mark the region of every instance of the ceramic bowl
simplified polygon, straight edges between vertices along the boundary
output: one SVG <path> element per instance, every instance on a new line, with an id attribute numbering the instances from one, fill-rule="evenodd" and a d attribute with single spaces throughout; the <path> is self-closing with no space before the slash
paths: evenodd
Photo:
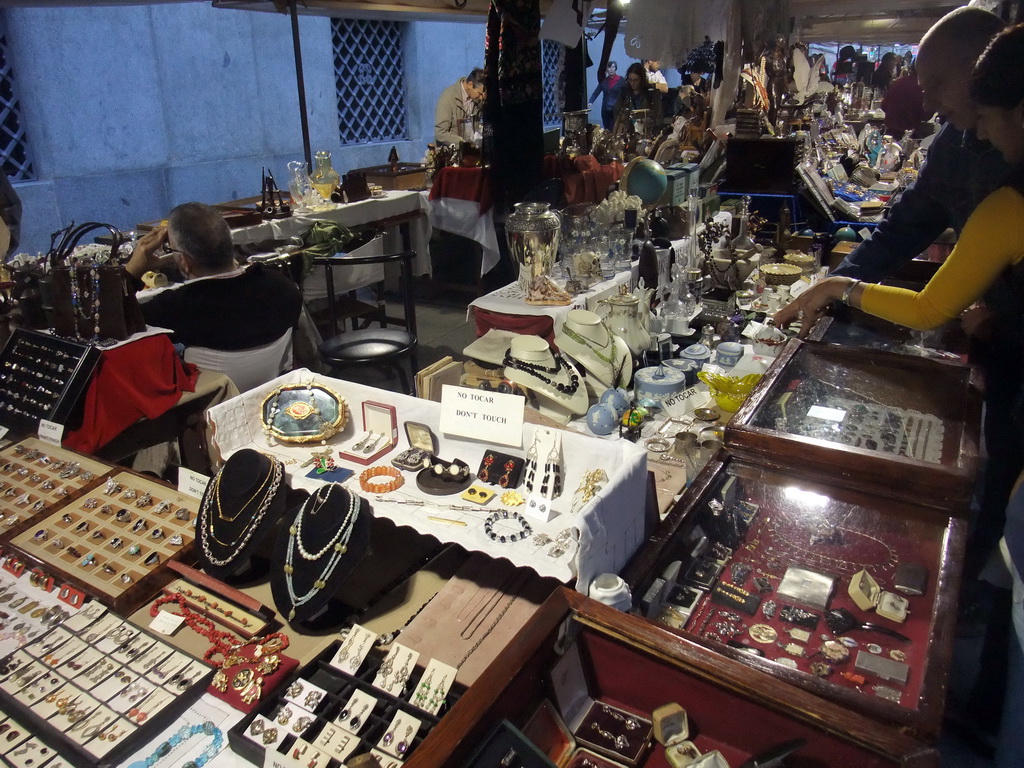
<path id="1" fill-rule="evenodd" d="M 711 356 L 711 352 L 707 346 L 702 344 L 697 343 L 688 346 L 680 353 L 682 358 L 695 361 L 698 365 L 702 365 L 710 361 Z"/>
<path id="2" fill-rule="evenodd" d="M 760 271 L 765 283 L 770 286 L 781 285 L 790 285 L 797 281 L 802 275 L 802 271 L 800 267 L 793 264 L 773 264 L 761 264 Z"/>
<path id="3" fill-rule="evenodd" d="M 697 374 L 699 379 L 708 385 L 718 407 L 724 411 L 735 412 L 749 395 L 763 374 L 751 374 L 741 377 L 729 376 L 702 371 Z"/>

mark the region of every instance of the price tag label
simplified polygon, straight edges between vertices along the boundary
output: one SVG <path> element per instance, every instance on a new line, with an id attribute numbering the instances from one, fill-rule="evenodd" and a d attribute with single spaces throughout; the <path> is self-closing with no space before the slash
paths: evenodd
<path id="1" fill-rule="evenodd" d="M 38 438 L 44 442 L 57 446 L 61 446 L 64 429 L 64 425 L 52 422 L 41 418 L 39 425 L 38 432 Z"/>
<path id="2" fill-rule="evenodd" d="M 161 610 L 151 622 L 150 627 L 155 632 L 165 635 L 173 635 L 180 627 L 184 622 L 184 617 Z"/>
<path id="3" fill-rule="evenodd" d="M 179 492 L 201 499 L 210 481 L 209 477 L 181 466 L 178 473 L 178 488 Z"/>
<path id="4" fill-rule="evenodd" d="M 0 440 L 1 440 L 7 436 L 8 432 L 8 428 L 4 427 L 0 427 Z"/>
<path id="5" fill-rule="evenodd" d="M 842 422 L 846 415 L 846 411 L 842 409 L 825 407 L 826 406 L 815 405 L 810 408 L 807 413 L 807 417 L 837 422 Z"/>

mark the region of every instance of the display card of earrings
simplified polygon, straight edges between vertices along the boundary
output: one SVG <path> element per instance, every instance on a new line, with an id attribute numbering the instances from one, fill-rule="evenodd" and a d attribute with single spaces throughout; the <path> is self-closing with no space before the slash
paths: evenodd
<path id="1" fill-rule="evenodd" d="M 99 485 L 101 477 L 111 471 L 112 467 L 64 449 L 44 443 L 36 438 L 28 438 L 0 451 L 0 530 L 6 530 L 19 523 L 23 523 L 72 497 L 81 490 Z"/>
<path id="2" fill-rule="evenodd" d="M 75 767 L 113 765 L 155 737 L 206 688 L 213 670 L 201 661 L 167 644 L 164 640 L 118 618 L 95 600 L 55 629 L 10 655 L 0 665 L 0 706 L 10 718 L 7 731 L 17 730 L 21 738 L 10 739 L 30 749 L 15 756 L 16 749 L 7 751 L 5 737 L 0 733 L 0 754 L 21 768 L 51 767 L 51 763 L 37 762 L 29 753 L 44 757 L 54 750 Z M 63 764 L 59 758 L 52 767 Z"/>
<path id="3" fill-rule="evenodd" d="M 344 639 L 331 644 L 312 662 L 304 667 L 228 734 L 232 748 L 252 763 L 263 766 L 267 749 L 322 768 L 336 768 L 357 755 L 372 754 L 383 768 L 396 768 L 415 751 L 457 697 L 451 688 L 458 670 L 433 658 L 419 670 L 419 653 L 396 642 L 378 666 L 368 660 L 378 634 L 355 624 Z"/>
<path id="4" fill-rule="evenodd" d="M 10 543 L 28 558 L 60 572 L 69 581 L 102 600 L 120 613 L 128 615 L 176 576 L 163 565 L 170 559 L 190 560 L 193 552 L 195 518 L 199 500 L 162 483 L 124 471 L 107 478 L 105 482 L 63 506 L 12 538 Z"/>
<path id="5" fill-rule="evenodd" d="M 0 354 L 0 424 L 22 433 L 36 433 L 41 419 L 65 424 L 88 384 L 101 353 L 94 345 L 70 341 L 40 332 L 20 328 L 15 330 Z"/>
<path id="6" fill-rule="evenodd" d="M 696 504 L 696 526 L 673 545 L 676 550 L 701 554 L 672 561 L 652 584 L 640 603 L 650 618 L 699 637 L 741 648 L 784 666 L 913 710 L 922 696 L 938 577 L 928 571 L 940 562 L 947 522 L 907 507 L 898 514 L 877 512 L 866 503 L 856 504 L 829 499 L 821 492 L 795 487 L 790 477 L 750 467 L 735 467 Z"/>

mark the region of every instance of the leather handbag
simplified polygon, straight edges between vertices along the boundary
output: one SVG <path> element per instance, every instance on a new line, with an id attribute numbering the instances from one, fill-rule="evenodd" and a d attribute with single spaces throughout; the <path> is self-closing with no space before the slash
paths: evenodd
<path id="1" fill-rule="evenodd" d="M 112 225 L 90 222 L 75 228 L 68 228 L 54 237 L 61 237 L 48 256 L 51 268 L 53 299 L 53 331 L 60 336 L 95 340 L 110 339 L 122 341 L 147 327 L 125 269 L 118 261 L 117 255 L 124 240 L 123 234 Z M 98 229 L 106 229 L 112 234 L 111 256 L 106 263 L 95 261 L 79 263 L 71 254 L 83 236 Z"/>

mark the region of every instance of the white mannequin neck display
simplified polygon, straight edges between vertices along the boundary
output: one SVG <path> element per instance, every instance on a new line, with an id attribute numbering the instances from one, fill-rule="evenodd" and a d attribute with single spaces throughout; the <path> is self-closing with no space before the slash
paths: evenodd
<path id="1" fill-rule="evenodd" d="M 555 340 L 560 350 L 587 371 L 586 384 L 590 394 L 597 397 L 610 388 L 627 386 L 632 374 L 633 363 L 631 353 L 625 341 L 613 334 L 601 318 L 594 312 L 579 309 L 568 312 L 562 328 L 556 333 Z"/>
<path id="2" fill-rule="evenodd" d="M 537 336 L 518 336 L 512 339 L 505 363 L 505 378 L 535 394 L 541 413 L 561 423 L 567 423 L 572 416 L 586 414 L 589 404 L 587 389 L 582 383 L 583 378 L 571 363 L 560 355 L 556 355 L 544 339 Z M 575 386 L 572 380 L 576 376 Z"/>

